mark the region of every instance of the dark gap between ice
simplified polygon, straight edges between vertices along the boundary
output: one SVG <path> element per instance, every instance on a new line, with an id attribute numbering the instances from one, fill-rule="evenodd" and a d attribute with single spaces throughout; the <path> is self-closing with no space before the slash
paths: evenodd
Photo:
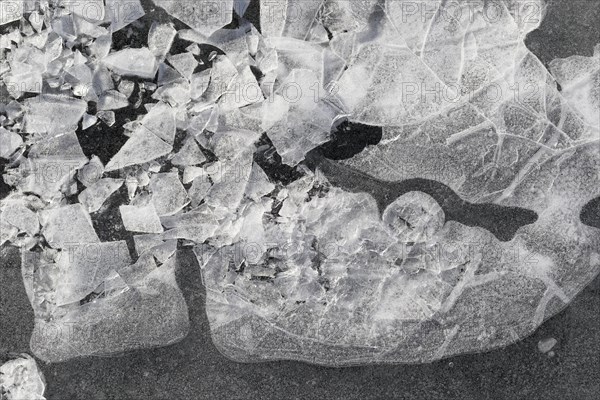
<path id="1" fill-rule="evenodd" d="M 494 235 L 498 240 L 505 242 L 512 240 L 520 227 L 534 223 L 538 217 L 534 211 L 518 207 L 509 207 L 488 203 L 476 204 L 464 200 L 449 187 L 439 182 L 431 180 L 418 178 L 395 182 L 387 182 L 374 178 L 354 169 L 342 165 L 326 158 L 317 150 L 310 153 L 307 157 L 307 164 L 314 169 L 318 168 L 333 185 L 352 192 L 365 192 L 373 196 L 377 202 L 381 214 L 389 204 L 390 204 L 401 195 L 413 191 L 421 191 L 433 197 L 440 205 L 444 211 L 447 221 L 454 220 L 467 226 L 484 228 Z"/>
<path id="2" fill-rule="evenodd" d="M 600 229 L 600 197 L 596 197 L 586 204 L 582 209 L 580 215 L 580 219 L 583 224 Z"/>

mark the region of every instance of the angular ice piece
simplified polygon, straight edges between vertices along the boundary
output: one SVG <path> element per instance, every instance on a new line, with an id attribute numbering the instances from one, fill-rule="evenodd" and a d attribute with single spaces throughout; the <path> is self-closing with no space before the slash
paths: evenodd
<path id="1" fill-rule="evenodd" d="M 209 36 L 215 31 L 230 23 L 233 17 L 233 6 L 234 0 L 222 0 L 211 2 L 192 3 L 171 1 L 172 0 L 153 0 L 156 5 L 165 9 L 167 13 L 183 22 L 203 35 Z"/>
<path id="2" fill-rule="evenodd" d="M 44 394 L 46 383 L 42 372 L 32 357 L 26 354 L 22 354 L 17 358 L 13 359 L 5 363 L 0 366 L 0 393 L 6 396 L 6 400 L 45 400 Z M 11 3 L 7 0 L 6 3 Z"/>
<path id="3" fill-rule="evenodd" d="M 137 76 L 142 78 L 151 79 L 155 77 L 158 67 L 157 61 L 153 53 L 146 47 L 140 48 L 127 48 L 108 55 L 102 61 L 110 70 L 124 76 Z"/>
<path id="4" fill-rule="evenodd" d="M 191 206 L 195 208 L 200 205 L 200 204 L 204 199 L 210 190 L 212 183 L 203 177 L 196 177 L 193 181 L 191 186 L 189 190 L 188 189 L 188 194 L 191 200 Z"/>
<path id="5" fill-rule="evenodd" d="M 60 306 L 79 302 L 91 293 L 110 276 L 111 272 L 128 266 L 131 262 L 127 245 L 125 241 L 85 244 L 75 244 L 65 248 L 57 262 L 60 274 L 56 288 L 55 305 Z"/>
<path id="6" fill-rule="evenodd" d="M 35 193 L 47 200 L 62 196 L 62 191 L 74 177 L 75 173 L 88 161 L 82 150 L 75 133 L 66 133 L 37 143 L 31 146 L 27 159 L 21 165 L 22 170 L 28 174 L 24 180 L 18 184 L 22 191 Z"/>
<path id="7" fill-rule="evenodd" d="M 9 131 L 2 127 L 0 127 L 0 158 L 8 159 L 10 155 L 14 153 L 23 143 L 21 136 L 16 133 Z"/>
<path id="8" fill-rule="evenodd" d="M 122 79 L 118 86 L 118 88 L 119 92 L 126 96 L 128 98 L 132 95 L 134 90 L 135 90 L 135 84 L 133 81 Z"/>
<path id="9" fill-rule="evenodd" d="M 165 241 L 162 239 L 162 235 L 154 234 L 146 234 L 144 235 L 134 235 L 134 239 L 136 252 L 140 257 L 146 253 L 149 252 L 155 257 L 158 262 L 163 263 L 173 255 L 177 248 L 177 240 L 169 240 Z"/>
<path id="10" fill-rule="evenodd" d="M 159 65 L 157 83 L 159 87 L 173 83 L 183 78 L 180 73 L 170 66 L 163 62 Z M 211 71 L 205 70 L 209 73 Z"/>
<path id="11" fill-rule="evenodd" d="M 267 194 L 271 192 L 275 189 L 275 185 L 269 181 L 269 179 L 261 167 L 257 164 L 253 163 L 252 169 L 247 186 L 245 195 L 250 198 L 256 202 L 258 202 L 260 198 Z"/>
<path id="12" fill-rule="evenodd" d="M 85 18 L 90 22 L 98 24 L 104 22 L 105 13 L 104 0 L 87 0 L 84 2 L 77 0 L 61 0 L 60 3 L 61 6 L 74 14 Z"/>
<path id="13" fill-rule="evenodd" d="M 168 103 L 160 102 L 153 105 L 141 121 L 141 125 L 147 130 L 166 142 L 166 143 L 173 144 L 176 131 L 175 110 Z"/>
<path id="14" fill-rule="evenodd" d="M 37 214 L 32 211 L 28 208 L 21 204 L 15 203 L 11 203 L 0 209 L 0 218 L 3 224 L 7 224 L 16 227 L 21 232 L 25 232 L 32 236 L 39 232 L 40 226 Z"/>
<path id="15" fill-rule="evenodd" d="M 197 143 L 193 136 L 189 136 L 185 141 L 181 149 L 175 154 L 171 160 L 171 164 L 178 166 L 188 166 L 197 165 L 201 164 L 207 160 L 204 154 Z"/>
<path id="16" fill-rule="evenodd" d="M 119 207 L 124 226 L 126 230 L 134 232 L 151 233 L 162 233 L 163 229 L 155 208 L 152 203 L 145 206 L 139 206 L 123 205 Z"/>
<path id="17" fill-rule="evenodd" d="M 262 34 L 266 37 L 281 37 L 285 27 L 289 0 L 283 0 L 275 2 L 267 0 L 260 0 L 260 25 Z M 302 7 L 298 7 L 298 13 L 304 12 L 303 11 Z"/>
<path id="18" fill-rule="evenodd" d="M 198 73 L 193 74 L 190 79 L 190 84 L 191 98 L 195 100 L 202 96 L 205 91 L 209 85 L 211 77 L 211 70 L 207 69 Z"/>
<path id="19" fill-rule="evenodd" d="M 3 25 L 13 21 L 19 20 L 23 16 L 25 0 L 2 0 L 0 3 L 0 25 Z"/>
<path id="20" fill-rule="evenodd" d="M 148 37 L 148 46 L 152 53 L 158 58 L 164 58 L 169 51 L 177 32 L 171 23 L 161 23 L 153 22 L 149 30 Z"/>
<path id="21" fill-rule="evenodd" d="M 111 31 L 115 32 L 135 21 L 145 15 L 145 13 L 140 0 L 129 0 L 125 2 L 118 0 L 106 0 L 106 14 L 107 18 L 111 23 Z"/>
<path id="22" fill-rule="evenodd" d="M 195 69 L 198 63 L 192 54 L 188 52 L 167 56 L 167 61 L 185 78 L 189 80 Z"/>
<path id="23" fill-rule="evenodd" d="M 15 98 L 19 98 L 25 93 L 41 93 L 42 89 L 42 71 L 31 67 L 23 63 L 13 62 L 11 72 L 5 75 L 3 79 L 7 89 L 10 95 Z"/>
<path id="24" fill-rule="evenodd" d="M 252 0 L 234 0 L 234 9 L 238 16 L 242 17 L 245 13 L 251 1 Z"/>
<path id="25" fill-rule="evenodd" d="M 188 184 L 193 181 L 196 177 L 200 177 L 200 176 L 204 177 L 208 182 L 208 173 L 203 167 L 189 166 L 184 169 L 183 180 L 182 178 L 182 183 L 187 184 Z"/>
<path id="26" fill-rule="evenodd" d="M 166 143 L 156 135 L 141 125 L 131 137 L 108 163 L 105 168 L 106 172 L 117 170 L 128 166 L 145 163 L 167 154 L 172 150 L 172 146 Z"/>
<path id="27" fill-rule="evenodd" d="M 337 110 L 322 101 L 319 95 L 320 82 L 315 73 L 309 70 L 301 69 L 294 69 L 282 84 L 275 95 L 278 100 L 267 101 L 266 108 L 276 107 L 276 113 L 264 111 L 263 129 L 269 126 L 267 133 L 281 157 L 284 163 L 293 166 L 301 162 L 309 151 L 326 142 L 329 138 L 332 124 L 337 116 Z M 282 119 L 271 121 L 267 120 L 276 116 Z M 289 113 L 285 112 L 289 106 Z"/>
<path id="28" fill-rule="evenodd" d="M 239 108 L 251 104 L 261 102 L 264 98 L 261 88 L 249 66 L 245 66 L 235 78 L 233 81 L 229 90 L 225 92 L 219 101 L 219 108 L 222 112 L 226 112 L 230 110 Z"/>
<path id="29" fill-rule="evenodd" d="M 240 149 L 237 156 L 228 162 L 220 164 L 220 168 L 215 173 L 211 174 L 214 184 L 210 189 L 205 199 L 206 203 L 215 207 L 220 207 L 234 212 L 240 204 L 245 191 L 252 168 L 252 151 L 249 149 Z"/>
<path id="30" fill-rule="evenodd" d="M 153 175 L 150 181 L 150 189 L 152 193 L 152 202 L 155 206 L 156 212 L 159 216 L 171 215 L 182 209 L 186 205 L 189 203 L 187 193 L 180 180 L 177 172 L 171 172 L 169 173 L 161 173 Z"/>
<path id="31" fill-rule="evenodd" d="M 109 90 L 102 94 L 99 98 L 97 105 L 97 109 L 101 111 L 110 110 L 114 110 L 124 108 L 128 106 L 129 104 L 127 96 L 120 92 L 115 90 Z"/>
<path id="32" fill-rule="evenodd" d="M 69 97 L 57 95 L 44 94 L 36 97 L 26 99 L 23 103 L 25 108 L 24 121 L 24 131 L 30 133 L 47 133 L 51 135 L 67 132 L 76 132 L 80 120 L 87 108 L 87 104 L 85 101 Z"/>
<path id="33" fill-rule="evenodd" d="M 89 128 L 95 124 L 97 122 L 98 118 L 95 116 L 86 113 L 83 115 L 82 126 L 82 130 L 85 130 Z"/>
<path id="34" fill-rule="evenodd" d="M 97 38 L 108 35 L 108 30 L 105 28 L 97 25 L 87 20 L 83 17 L 74 14 L 73 19 L 74 25 L 77 36 L 84 35 L 89 36 L 93 38 Z"/>
<path id="35" fill-rule="evenodd" d="M 90 185 L 78 195 L 79 202 L 85 206 L 88 212 L 92 213 L 98 211 L 106 200 L 110 196 L 121 187 L 124 182 L 124 179 L 103 178 Z"/>
<path id="36" fill-rule="evenodd" d="M 238 73 L 237 69 L 227 56 L 218 55 L 213 62 L 211 70 L 211 78 L 209 86 L 203 94 L 201 100 L 207 104 L 211 104 L 228 91 Z"/>
<path id="37" fill-rule="evenodd" d="M 116 117 L 114 111 L 98 111 L 96 115 L 100 120 L 110 127 L 114 125 L 116 121 Z"/>
<path id="38" fill-rule="evenodd" d="M 91 54 L 96 56 L 99 60 L 105 57 L 109 54 L 111 48 L 112 42 L 112 36 L 109 34 L 100 36 L 88 46 Z"/>
<path id="39" fill-rule="evenodd" d="M 100 241 L 93 227 L 92 222 L 90 217 L 81 204 L 73 204 L 51 209 L 47 209 L 40 212 L 39 216 L 42 227 L 42 234 L 50 246 L 56 249 L 61 249 L 78 244 L 98 243 Z"/>

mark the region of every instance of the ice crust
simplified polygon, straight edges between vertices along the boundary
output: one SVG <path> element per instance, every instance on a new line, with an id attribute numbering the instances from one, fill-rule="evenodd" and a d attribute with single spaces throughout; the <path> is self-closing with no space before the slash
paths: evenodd
<path id="1" fill-rule="evenodd" d="M 114 13 L 116 2 L 106 1 L 97 19 L 82 14 L 82 9 L 61 10 L 45 5 L 30 13 L 0 38 L 2 89 L 11 100 L 1 108 L 0 155 L 7 166 L 2 178 L 15 189 L 0 202 L 0 242 L 21 247 L 23 279 L 36 318 L 30 349 L 42 360 L 56 362 L 87 355 L 105 355 L 174 343 L 187 335 L 189 328 L 187 306 L 175 279 L 182 247 L 195 250 L 206 291 L 206 309 L 214 345 L 228 357 L 240 361 L 291 359 L 327 365 L 428 362 L 456 354 L 485 351 L 519 341 L 560 310 L 600 271 L 600 231 L 581 222 L 581 208 L 600 195 L 599 45 L 592 56 L 552 60 L 549 70 L 525 47 L 524 39 L 542 20 L 544 2 L 533 0 L 525 11 L 521 2 L 468 2 L 378 0 L 261 1 L 260 31 L 242 17 L 250 3 L 244 0 L 214 2 L 210 5 L 154 0 L 173 20 L 154 22 L 142 47 L 118 47 L 112 41 L 113 32 L 135 31 L 144 9 L 134 0 L 129 21 Z M 466 203 L 521 207 L 538 213 L 534 223 L 520 227 L 513 239 L 502 241 L 487 230 L 458 223 L 434 197 L 416 189 L 389 199 L 386 205 L 353 183 L 364 180 L 370 188 L 387 187 L 412 179 L 426 179 L 447 185 Z M 333 139 L 331 133 L 343 120 L 382 127 L 382 141 L 343 161 L 313 160 L 316 149 Z M 121 147 L 102 160 L 79 140 L 101 141 L 107 127 L 124 136 Z M 97 231 L 108 209 L 118 208 L 116 224 L 133 239 L 135 253 L 124 240 L 106 240 Z M 137 116 L 123 123 L 122 110 L 135 109 Z M 292 177 L 282 177 L 281 170 L 293 171 Z"/>

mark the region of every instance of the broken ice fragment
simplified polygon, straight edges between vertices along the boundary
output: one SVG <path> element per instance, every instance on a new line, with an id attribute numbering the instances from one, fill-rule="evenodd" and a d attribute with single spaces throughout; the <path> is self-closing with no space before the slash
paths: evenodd
<path id="1" fill-rule="evenodd" d="M 169 50 L 177 33 L 172 24 L 168 23 L 161 23 L 153 22 L 149 30 L 148 37 L 148 47 L 157 58 L 161 58 L 165 57 Z"/>
<path id="2" fill-rule="evenodd" d="M 189 202 L 187 193 L 180 180 L 177 172 L 172 172 L 168 173 L 161 173 L 153 175 L 150 181 L 150 189 L 152 193 L 152 202 L 155 206 L 156 212 L 159 216 L 169 215 L 181 210 Z"/>
<path id="3" fill-rule="evenodd" d="M 126 95 L 118 91 L 114 90 L 109 90 L 102 94 L 99 99 L 97 105 L 97 109 L 102 111 L 119 109 L 127 107 L 129 103 Z"/>
<path id="4" fill-rule="evenodd" d="M 77 170 L 81 167 L 88 161 L 82 150 L 75 133 L 65 133 L 37 143 L 31 146 L 26 162 L 22 163 L 20 167 L 28 174 L 22 182 L 19 182 L 19 186 L 23 191 L 27 191 L 35 193 L 48 200 L 61 196 L 62 192 L 72 181 Z"/>
<path id="5" fill-rule="evenodd" d="M 10 203 L 0 209 L 0 218 L 3 224 L 7 224 L 13 226 L 19 230 L 19 232 L 25 232 L 32 236 L 36 234 L 40 228 L 38 217 L 35 212 L 32 211 L 23 205 L 18 203 Z"/>
<path id="6" fill-rule="evenodd" d="M 153 105 L 141 121 L 141 125 L 146 129 L 167 143 L 172 144 L 174 140 L 176 131 L 175 110 L 168 103 L 160 102 Z"/>
<path id="7" fill-rule="evenodd" d="M 110 196 L 121 187 L 124 181 L 123 179 L 103 178 L 90 185 L 78 195 L 79 202 L 85 206 L 88 212 L 92 213 L 99 210 L 106 200 Z"/>
<path id="8" fill-rule="evenodd" d="M 60 3 L 61 6 L 72 13 L 85 18 L 90 22 L 98 24 L 104 22 L 105 13 L 104 0 L 87 0 L 84 2 L 77 0 L 61 0 Z"/>
<path id="9" fill-rule="evenodd" d="M 44 394 L 46 383 L 43 374 L 32 357 L 26 354 L 22 354 L 17 358 L 13 359 L 5 363 L 0 366 L 0 393 L 8 400 L 45 400 Z"/>
<path id="10" fill-rule="evenodd" d="M 123 223 L 126 230 L 134 232 L 153 233 L 159 233 L 163 232 L 163 229 L 155 208 L 152 203 L 145 206 L 139 206 L 123 205 L 119 207 Z"/>
<path id="11" fill-rule="evenodd" d="M 126 241 L 117 241 L 115 242 L 87 243 L 73 244 L 65 248 L 57 262 L 60 276 L 56 288 L 56 305 L 60 306 L 81 301 L 98 287 L 110 274 L 112 270 L 120 270 L 131 263 Z"/>
<path id="12" fill-rule="evenodd" d="M 101 121 L 109 127 L 113 126 L 114 125 L 116 121 L 116 117 L 114 111 L 98 111 L 96 115 Z"/>
<path id="13" fill-rule="evenodd" d="M 116 0 L 106 0 L 106 12 L 107 18 L 111 23 L 111 31 L 115 32 L 144 16 L 145 12 L 140 1 L 141 0 L 130 0 L 126 1 Z"/>
<path id="14" fill-rule="evenodd" d="M 142 78 L 153 79 L 156 74 L 158 68 L 158 64 L 154 55 L 146 46 L 141 48 L 132 48 L 124 49 L 108 55 L 102 61 L 109 69 L 121 75 L 128 76 L 137 76 Z"/>
<path id="15" fill-rule="evenodd" d="M 163 263 L 173 255 L 177 248 L 177 240 L 168 240 L 166 241 L 162 240 L 161 235 L 153 234 L 146 234 L 144 235 L 134 235 L 134 240 L 137 254 L 141 257 L 143 255 L 147 252 L 151 253 L 159 263 Z"/>
<path id="16" fill-rule="evenodd" d="M 188 52 L 179 54 L 167 56 L 167 61 L 185 78 L 189 80 L 195 69 L 198 63 L 192 54 Z"/>
<path id="17" fill-rule="evenodd" d="M 85 130 L 89 128 L 95 124 L 97 122 L 98 118 L 95 116 L 85 113 L 83 116 L 82 125 L 82 130 Z"/>
<path id="18" fill-rule="evenodd" d="M 25 0 L 2 0 L 0 3 L 0 25 L 3 25 L 13 21 L 19 20 L 23 16 Z"/>
<path id="19" fill-rule="evenodd" d="M 234 0 L 234 9 L 238 16 L 243 17 L 251 1 L 252 0 Z"/>
<path id="20" fill-rule="evenodd" d="M 124 168 L 128 166 L 145 163 L 167 154 L 171 151 L 172 146 L 166 143 L 153 133 L 141 125 L 132 135 L 131 137 L 108 163 L 104 170 L 108 172 Z"/>
<path id="21" fill-rule="evenodd" d="M 234 0 L 223 0 L 212 2 L 190 3 L 167 0 L 153 0 L 156 5 L 165 9 L 167 13 L 178 19 L 205 36 L 209 36 L 217 30 L 230 23 L 233 17 L 233 4 Z"/>
<path id="22" fill-rule="evenodd" d="M 98 181 L 102 176 L 104 171 L 104 167 L 101 161 L 98 157 L 94 155 L 89 161 L 88 163 L 78 170 L 77 174 L 77 178 L 83 185 L 87 187 Z"/>
<path id="23" fill-rule="evenodd" d="M 181 149 L 175 154 L 171 160 L 171 164 L 178 166 L 190 166 L 197 165 L 201 164 L 206 161 L 206 158 L 193 136 L 189 136 L 185 141 Z"/>
<path id="24" fill-rule="evenodd" d="M 202 177 L 198 177 L 194 179 L 190 188 L 188 191 L 188 194 L 191 200 L 191 207 L 197 207 L 202 202 L 210 190 L 212 183 L 204 178 Z"/>
<path id="25" fill-rule="evenodd" d="M 42 228 L 42 233 L 49 245 L 57 249 L 64 248 L 70 245 L 81 243 L 96 243 L 100 241 L 93 227 L 90 217 L 81 204 L 74 204 L 41 211 L 39 215 Z"/>
<path id="26" fill-rule="evenodd" d="M 79 121 L 87 109 L 87 105 L 85 101 L 69 97 L 57 95 L 44 94 L 36 97 L 26 99 L 23 104 L 25 108 L 24 121 L 24 130 L 29 133 L 47 133 L 51 135 L 67 132 L 76 132 Z"/>
<path id="27" fill-rule="evenodd" d="M 2 127 L 0 127 L 0 157 L 3 158 L 8 159 L 10 155 L 14 153 L 23 143 L 21 136 L 16 133 L 9 131 Z"/>
<path id="28" fill-rule="evenodd" d="M 253 162 L 252 170 L 249 179 L 248 184 L 245 195 L 252 199 L 252 200 L 257 201 L 262 197 L 267 194 L 271 192 L 275 189 L 275 185 L 270 182 L 267 176 L 261 167 L 257 164 Z"/>

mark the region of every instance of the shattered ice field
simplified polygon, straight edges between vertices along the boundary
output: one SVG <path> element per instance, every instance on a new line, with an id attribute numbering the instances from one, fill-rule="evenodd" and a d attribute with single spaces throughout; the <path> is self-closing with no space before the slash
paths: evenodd
<path id="1" fill-rule="evenodd" d="M 546 66 L 524 45 L 525 36 L 539 26 L 546 12 L 543 0 L 486 2 L 382 0 L 258 1 L 260 18 L 244 18 L 251 0 L 203 2 L 88 0 L 37 1 L 4 0 L 0 1 L 0 93 L 0 163 L 7 191 L 0 201 L 0 244 L 20 248 L 22 279 L 36 320 L 30 343 L 31 354 L 41 361 L 55 363 L 87 356 L 113 356 L 127 351 L 168 346 L 190 334 L 189 309 L 175 278 L 181 248 L 193 251 L 201 274 L 212 341 L 222 354 L 236 361 L 297 360 L 331 366 L 391 363 L 424 363 L 459 354 L 487 351 L 522 340 L 570 302 L 600 272 L 600 228 L 597 217 L 600 192 L 600 44 L 591 55 L 555 59 Z M 43 398 L 45 381 L 31 356 L 14 357 L 0 368 L 0 395 Z M 549 353 L 552 341 L 539 345 Z"/>

